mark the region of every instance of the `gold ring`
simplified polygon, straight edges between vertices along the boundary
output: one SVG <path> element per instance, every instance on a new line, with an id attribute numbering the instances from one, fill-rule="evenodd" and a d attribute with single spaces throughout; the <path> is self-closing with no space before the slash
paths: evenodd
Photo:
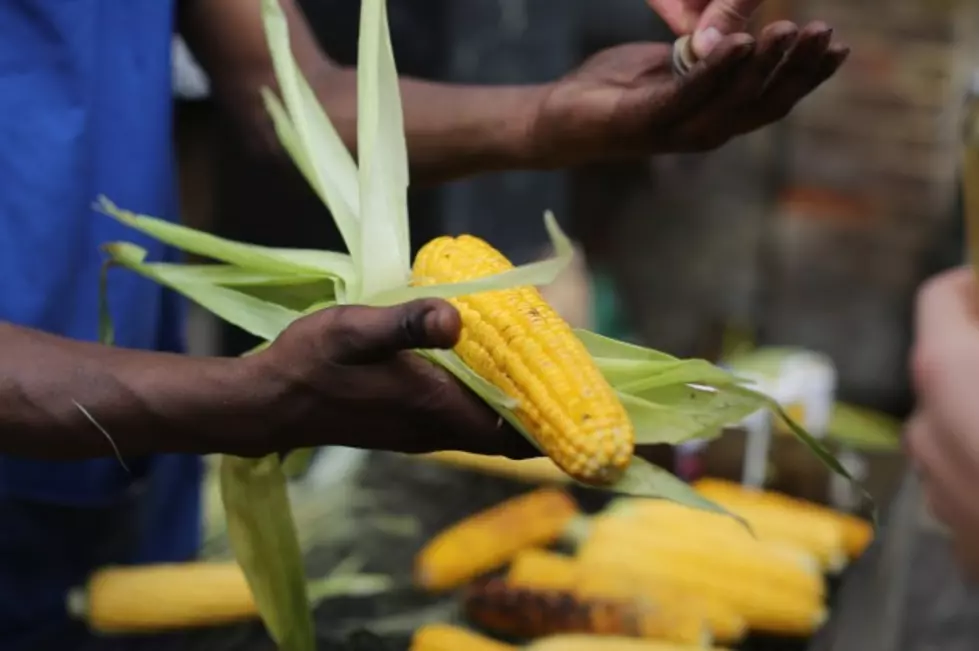
<path id="1" fill-rule="evenodd" d="M 688 35 L 679 38 L 674 42 L 673 49 L 672 66 L 674 74 L 678 77 L 685 76 L 698 60 L 692 49 L 692 38 Z"/>

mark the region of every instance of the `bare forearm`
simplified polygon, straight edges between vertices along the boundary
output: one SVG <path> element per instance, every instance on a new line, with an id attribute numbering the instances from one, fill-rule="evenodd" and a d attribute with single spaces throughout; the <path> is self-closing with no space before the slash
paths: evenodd
<path id="1" fill-rule="evenodd" d="M 535 108 L 546 86 L 481 87 L 443 84 L 402 77 L 401 84 L 407 142 L 413 183 L 442 181 L 476 173 L 518 167 L 537 167 L 539 163 L 527 133 L 533 123 Z M 180 23 L 182 34 L 210 76 L 215 97 L 241 127 L 244 138 L 256 146 L 256 153 L 287 159 L 279 146 L 260 94 L 262 87 L 276 88 L 276 81 L 261 22 L 258 0 L 183 0 Z M 356 70 L 336 64 L 320 50 L 295 0 L 281 0 L 288 21 L 294 59 L 316 92 L 330 118 L 350 150 L 356 154 Z"/>
<path id="2" fill-rule="evenodd" d="M 401 89 L 406 137 L 413 184 L 450 180 L 479 173 L 516 168 L 534 168 L 540 164 L 531 144 L 529 131 L 533 125 L 534 110 L 543 91 L 542 86 L 471 86 L 443 84 L 402 77 Z M 326 111 L 351 151 L 356 151 L 356 71 L 346 68 L 334 68 L 312 78 L 314 87 Z"/>
<path id="3" fill-rule="evenodd" d="M 248 377 L 248 366 L 235 359 L 202 358 L 118 349 L 87 343 L 77 342 L 6 324 L 0 325 L 0 453 L 34 458 L 71 459 L 113 456 L 117 452 L 124 457 L 173 452 L 205 454 L 216 452 L 260 453 L 273 426 L 263 414 L 270 412 L 260 408 L 275 397 L 256 394 L 264 389 Z"/>

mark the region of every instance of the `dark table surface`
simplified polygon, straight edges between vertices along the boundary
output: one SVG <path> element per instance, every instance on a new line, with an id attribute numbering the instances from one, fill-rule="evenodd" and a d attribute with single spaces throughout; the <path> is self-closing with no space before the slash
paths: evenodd
<path id="1" fill-rule="evenodd" d="M 297 523 L 306 551 L 309 577 L 321 577 L 353 554 L 364 561 L 363 571 L 391 576 L 398 587 L 380 595 L 358 598 L 334 598 L 320 603 L 314 612 L 321 651 L 406 651 L 413 630 L 429 621 L 461 622 L 454 596 L 430 597 L 409 587 L 413 556 L 435 532 L 467 515 L 530 489 L 520 484 L 384 454 L 373 454 L 350 478 L 328 490 L 313 489 L 294 498 Z M 953 561 L 946 537 L 923 514 L 919 497 L 910 479 L 890 511 L 877 542 L 846 574 L 835 591 L 832 618 L 813 641 L 751 638 L 740 648 L 745 651 L 974 651 L 979 648 L 979 591 L 963 581 Z M 116 651 L 275 651 L 258 623 L 160 637 L 104 647 Z M 576 491 L 576 496 L 585 510 L 597 509 L 607 498 L 597 493 Z M 210 539 L 206 553 L 218 557 L 227 555 L 226 542 L 220 534 Z"/>

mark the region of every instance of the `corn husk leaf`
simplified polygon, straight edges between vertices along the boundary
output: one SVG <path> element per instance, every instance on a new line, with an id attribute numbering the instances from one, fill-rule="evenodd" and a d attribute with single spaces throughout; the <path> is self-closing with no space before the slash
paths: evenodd
<path id="1" fill-rule="evenodd" d="M 361 216 L 360 296 L 370 296 L 391 288 L 406 285 L 410 272 L 410 257 L 406 207 L 408 180 L 407 155 L 399 85 L 387 21 L 386 1 L 362 3 L 357 70 L 358 110 L 357 129 Z"/>
<path id="2" fill-rule="evenodd" d="M 226 456 L 221 459 L 220 476 L 222 498 L 227 515 L 227 533 L 236 558 L 246 576 L 266 628 L 280 649 L 287 651 L 316 651 L 315 639 L 301 551 L 296 533 L 284 476 L 278 455 L 271 455 L 257 460 Z"/>
<path id="3" fill-rule="evenodd" d="M 694 439 L 713 439 L 720 435 L 724 427 L 738 422 L 765 407 L 757 398 L 719 389 L 686 385 L 671 385 L 638 395 L 619 392 L 618 394 L 628 413 L 635 429 L 637 445 L 671 444 L 675 445 Z"/>
<path id="4" fill-rule="evenodd" d="M 268 302 L 211 282 L 190 280 L 184 270 L 177 270 L 175 265 L 145 263 L 146 251 L 136 245 L 125 243 L 113 243 L 103 247 L 111 262 L 129 269 L 160 284 L 168 287 L 192 300 L 209 311 L 255 336 L 268 340 L 274 339 L 294 321 L 300 317 L 301 313 L 274 303 Z"/>
<path id="5" fill-rule="evenodd" d="M 321 108 L 313 91 L 292 56 L 287 19 L 277 0 L 263 0 L 262 13 L 266 36 L 280 92 L 284 101 L 284 107 L 268 89 L 262 93 L 284 148 L 288 151 L 314 190 L 331 212 L 348 250 L 355 256 L 360 250 L 360 231 L 359 227 L 360 199 L 357 166 L 336 130 Z"/>
<path id="6" fill-rule="evenodd" d="M 353 263 L 349 255 L 329 251 L 275 248 L 236 242 L 154 217 L 136 214 L 119 208 L 106 197 L 100 197 L 95 205 L 96 209 L 133 229 L 180 250 L 253 271 L 308 276 L 312 275 L 343 280 L 352 279 L 355 274 Z"/>
<path id="7" fill-rule="evenodd" d="M 406 286 L 382 292 L 365 300 L 368 304 L 380 306 L 398 304 L 421 298 L 450 298 L 522 286 L 545 286 L 553 282 L 570 263 L 574 254 L 573 246 L 569 238 L 563 233 L 553 213 L 547 211 L 544 216 L 545 227 L 550 239 L 554 254 L 551 258 L 523 265 L 508 271 L 465 282 L 412 287 Z"/>
<path id="8" fill-rule="evenodd" d="M 901 449 L 901 440 L 902 424 L 900 420 L 889 415 L 846 403 L 835 403 L 827 434 L 827 439 L 857 450 L 894 452 Z"/>
<path id="9" fill-rule="evenodd" d="M 575 329 L 576 335 L 593 357 L 611 360 L 625 360 L 630 362 L 643 361 L 676 362 L 681 361 L 680 358 L 658 351 L 630 343 L 617 340 L 583 329 Z"/>

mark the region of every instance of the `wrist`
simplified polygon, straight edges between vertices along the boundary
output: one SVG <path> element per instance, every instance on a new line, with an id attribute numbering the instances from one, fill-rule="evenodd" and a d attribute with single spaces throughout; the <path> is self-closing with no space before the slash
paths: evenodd
<path id="1" fill-rule="evenodd" d="M 510 88 L 511 96 L 507 98 L 509 109 L 501 113 L 513 117 L 503 123 L 492 137 L 506 150 L 502 152 L 502 158 L 511 162 L 510 166 L 522 169 L 550 169 L 559 166 L 557 147 L 541 123 L 542 110 L 551 91 L 552 84 L 540 84 Z M 489 105 L 498 107 L 500 102 L 490 99 Z"/>

